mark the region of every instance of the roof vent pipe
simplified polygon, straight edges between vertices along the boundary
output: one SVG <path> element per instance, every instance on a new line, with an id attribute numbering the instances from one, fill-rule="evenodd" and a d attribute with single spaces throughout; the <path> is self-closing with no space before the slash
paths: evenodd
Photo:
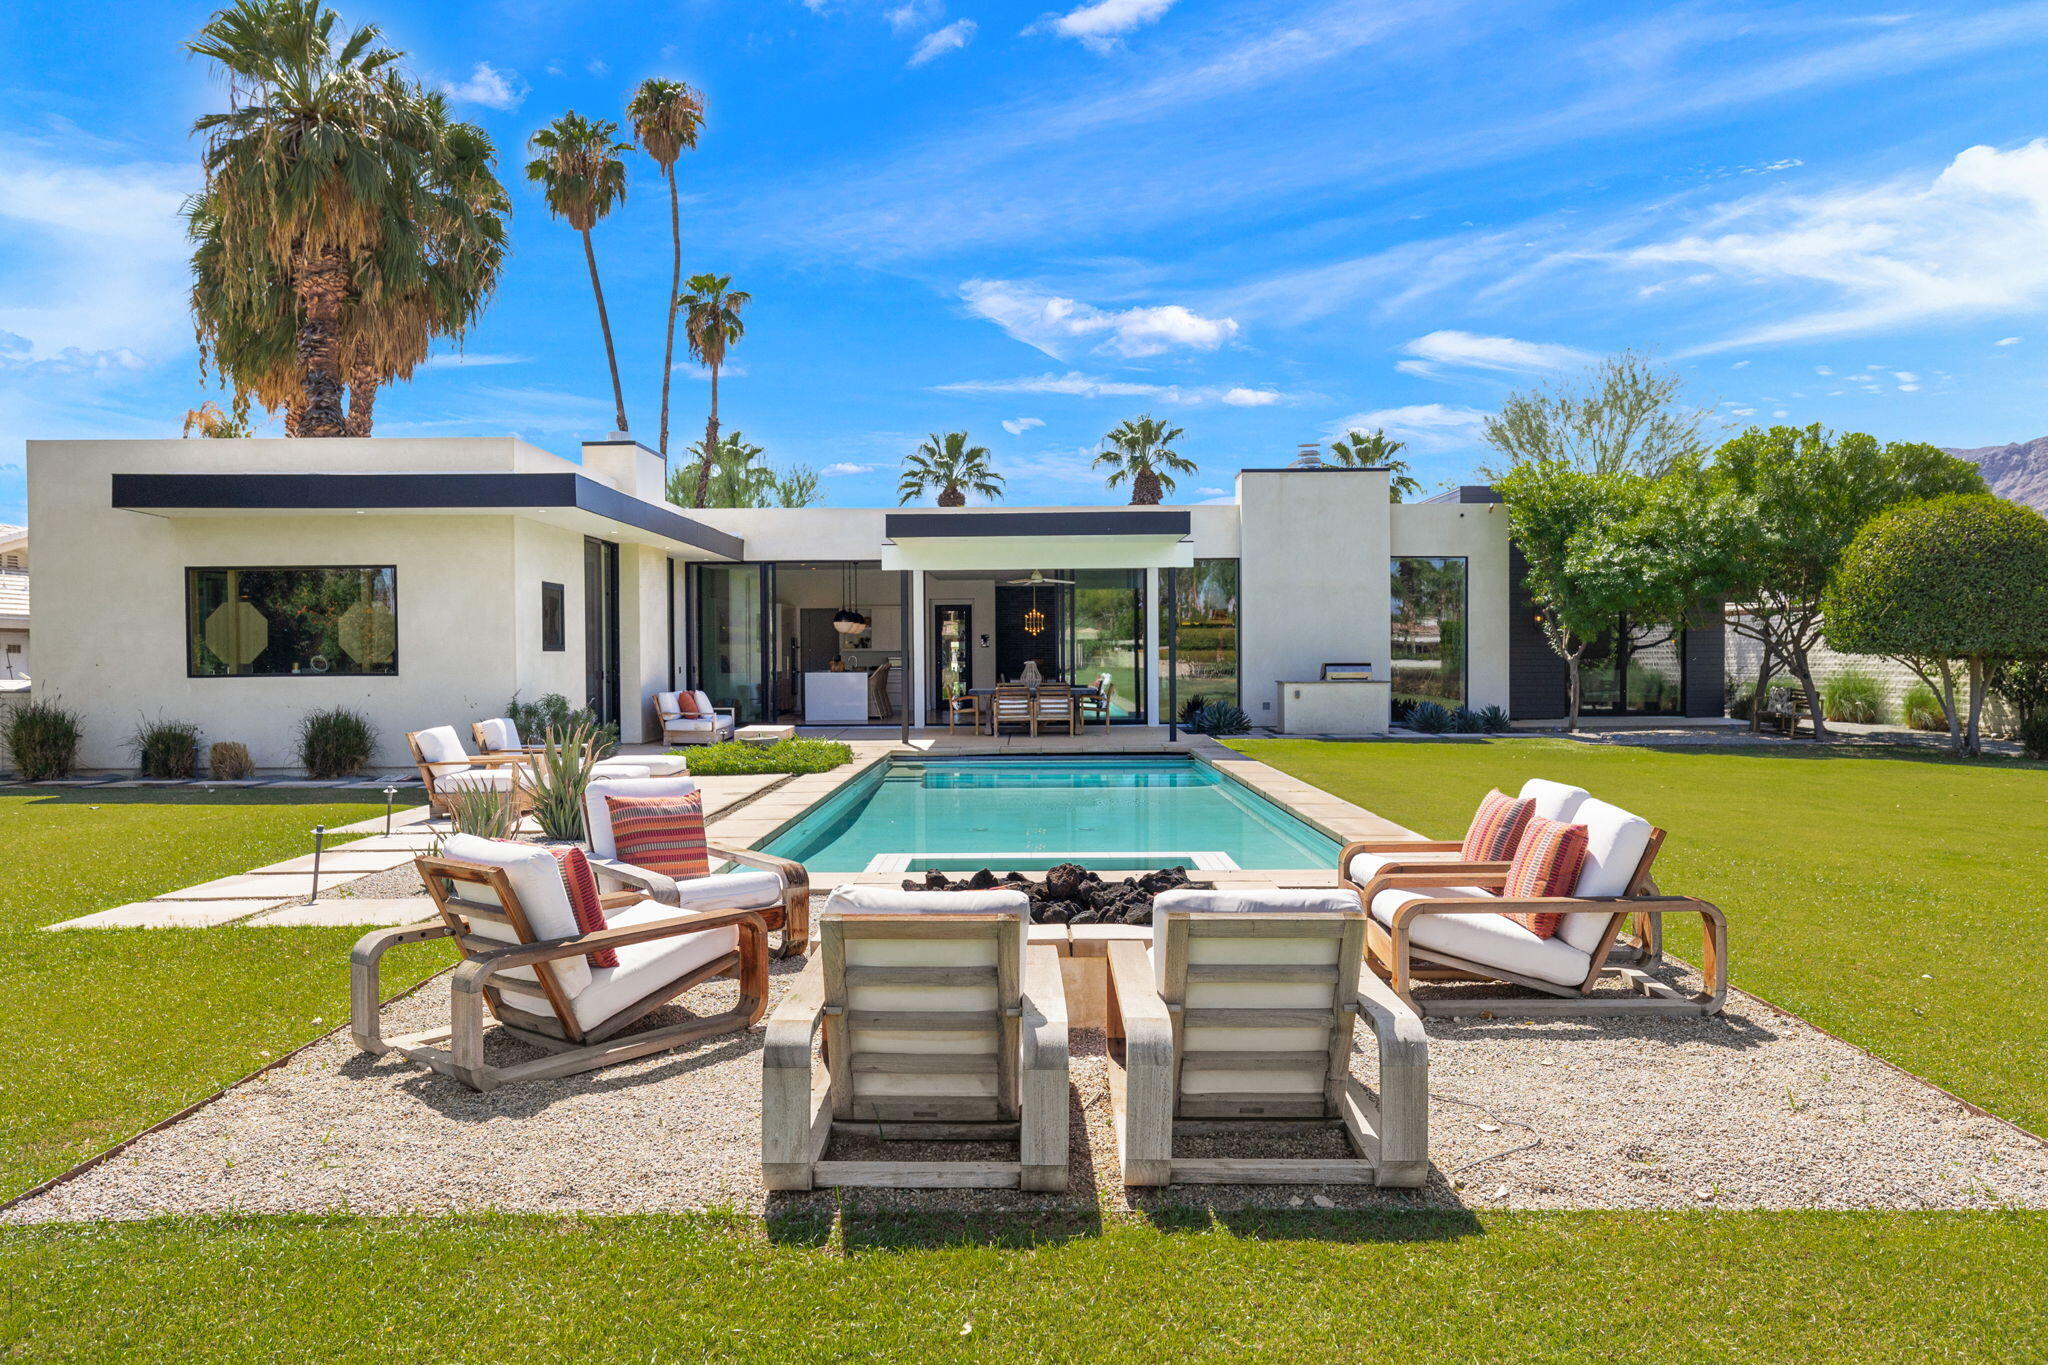
<path id="1" fill-rule="evenodd" d="M 1298 452 L 1288 468 L 1296 470 L 1316 469 L 1324 467 L 1320 445 L 1310 442 L 1304 442 L 1299 445 Z"/>

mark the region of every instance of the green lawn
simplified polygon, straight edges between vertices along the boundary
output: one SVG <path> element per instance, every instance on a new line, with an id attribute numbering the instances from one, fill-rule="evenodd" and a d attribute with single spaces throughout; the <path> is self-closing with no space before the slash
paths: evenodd
<path id="1" fill-rule="evenodd" d="M 2037 1358 L 2048 1327 L 2048 1217 L 2037 1215 L 1680 1214 L 1272 1215 L 1105 1227 L 899 1219 L 769 1227 L 714 1215 L 603 1220 L 532 1218 L 194 1220 L 0 1233 L 0 1337 L 24 1357 L 96 1360 L 724 1360 L 1375 1361 L 2012 1361 Z"/>
<path id="2" fill-rule="evenodd" d="M 1570 782 L 1644 816 L 1670 833 L 1656 866 L 1660 886 L 1720 904 L 1730 918 L 1732 981 L 2037 1133 L 2048 1133 L 2048 997 L 2029 965 L 2048 947 L 2048 765 L 2002 758 L 1965 762 L 1911 749 L 1648 748 L 1593 746 L 1559 739 L 1473 739 L 1436 742 L 1231 741 L 1232 747 L 1432 837 L 1460 837 L 1478 799 L 1493 785 L 1513 793 L 1530 776 Z M 1688 927 L 1672 933 L 1674 952 L 1696 952 L 1697 932 Z"/>
<path id="3" fill-rule="evenodd" d="M 9 1004 L 0 1022 L 0 1200 L 47 1178 L 345 1020 L 347 1005 L 347 948 L 361 931 L 350 929 L 248 929 L 43 931 L 41 926 L 309 852 L 313 824 L 339 825 L 382 813 L 382 800 L 338 799 L 333 792 L 253 789 L 210 793 L 178 789 L 17 789 L 0 789 L 0 982 L 7 983 Z M 445 951 L 400 953 L 387 960 L 387 988 L 396 991 L 447 960 Z"/>

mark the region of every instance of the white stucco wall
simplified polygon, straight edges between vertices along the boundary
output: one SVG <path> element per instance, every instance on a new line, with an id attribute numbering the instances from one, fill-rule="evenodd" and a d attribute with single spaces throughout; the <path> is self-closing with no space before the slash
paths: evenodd
<path id="1" fill-rule="evenodd" d="M 38 694 L 56 694 L 85 717 L 81 762 L 87 768 L 126 769 L 134 762 L 124 743 L 142 717 L 189 720 L 201 726 L 204 742 L 240 740 L 264 770 L 296 766 L 296 726 L 305 712 L 342 704 L 365 712 L 379 728 L 376 766 L 405 766 L 404 732 L 446 722 L 466 737 L 470 721 L 499 713 L 515 689 L 527 698 L 558 690 L 580 703 L 583 689 L 581 534 L 497 514 L 288 514 L 160 516 L 110 507 L 110 477 L 117 472 L 372 472 L 575 469 L 574 465 L 508 439 L 411 442 L 388 440 L 272 441 L 29 442 L 28 499 L 37 528 L 37 619 L 52 624 L 37 632 Z M 399 669 L 394 677 L 187 678 L 185 571 L 190 566 L 396 565 Z M 568 589 L 568 640 L 559 655 L 539 652 L 541 580 L 562 581 Z"/>
<path id="2" fill-rule="evenodd" d="M 1255 726 L 1273 725 L 1279 713 L 1279 682 L 1318 678 L 1322 663 L 1367 661 L 1384 670 L 1389 656 L 1388 481 L 1385 470 L 1325 470 L 1246 470 L 1238 478 L 1241 704 Z"/>
<path id="3" fill-rule="evenodd" d="M 1391 509 L 1391 557 L 1463 557 L 1467 559 L 1468 704 L 1473 710 L 1509 705 L 1508 576 L 1508 540 L 1506 511 L 1502 505 L 1481 503 L 1398 504 Z"/>

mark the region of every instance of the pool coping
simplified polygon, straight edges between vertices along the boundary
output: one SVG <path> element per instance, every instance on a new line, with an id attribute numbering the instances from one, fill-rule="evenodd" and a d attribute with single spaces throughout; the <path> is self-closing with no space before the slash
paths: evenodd
<path id="1" fill-rule="evenodd" d="M 1420 839 L 1426 837 L 1302 780 L 1242 754 L 1206 736 L 1190 736 L 1180 744 L 1138 744 L 1080 751 L 1064 747 L 978 747 L 948 742 L 941 750 L 930 741 L 853 741 L 854 760 L 826 772 L 795 777 L 765 791 L 710 822 L 707 833 L 712 843 L 735 849 L 760 850 L 841 790 L 893 758 L 1149 757 L 1180 754 L 1207 765 L 1224 778 L 1256 794 L 1342 846 L 1359 839 Z M 1195 880 L 1221 885 L 1311 887 L 1335 885 L 1338 869 L 1330 868 L 1243 868 L 1231 871 L 1189 869 Z M 824 892 L 842 884 L 887 885 L 900 883 L 903 874 L 812 872 L 811 887 Z"/>

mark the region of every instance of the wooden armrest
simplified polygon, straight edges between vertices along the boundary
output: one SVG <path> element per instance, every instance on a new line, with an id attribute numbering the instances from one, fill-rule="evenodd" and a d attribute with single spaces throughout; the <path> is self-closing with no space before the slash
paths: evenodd
<path id="1" fill-rule="evenodd" d="M 1427 1067 L 1428 1038 L 1421 1019 L 1412 1008 L 1395 993 L 1387 982 L 1368 970 L 1360 975 L 1359 1011 L 1374 1029 L 1382 1071 L 1392 1066 Z"/>
<path id="2" fill-rule="evenodd" d="M 1460 852 L 1463 847 L 1462 841 L 1418 839 L 1374 839 L 1354 841 L 1346 845 L 1340 855 L 1340 871 L 1357 853 L 1390 854 L 1433 852 Z"/>
<path id="3" fill-rule="evenodd" d="M 1021 1064 L 1025 1069 L 1067 1070 L 1069 1059 L 1069 1031 L 1064 987 L 1057 951 L 1049 945 L 1026 949 L 1022 997 L 1023 1013 L 1020 1032 Z"/>
<path id="4" fill-rule="evenodd" d="M 823 963 L 814 959 L 799 975 L 788 993 L 767 1020 L 762 1066 L 767 1069 L 808 1070 L 812 1061 L 811 1040 L 823 1018 L 824 988 Z"/>
<path id="5" fill-rule="evenodd" d="M 663 874 L 618 860 L 590 857 L 588 860 L 593 872 L 638 888 L 648 897 L 667 905 L 679 905 L 680 895 L 675 880 Z"/>
<path id="6" fill-rule="evenodd" d="M 1173 1052 L 1171 1015 L 1157 987 L 1150 960 L 1143 944 L 1129 940 L 1109 943 L 1109 968 L 1125 1033 L 1127 1065 L 1153 1064 L 1171 1067 Z"/>
<path id="7" fill-rule="evenodd" d="M 649 898 L 640 891 L 621 891 L 617 892 L 600 893 L 599 901 L 601 907 L 608 910 L 640 903 Z"/>
<path id="8" fill-rule="evenodd" d="M 715 845 L 707 845 L 707 855 L 745 866 L 776 872 L 781 879 L 785 889 L 808 888 L 808 871 L 801 863 L 748 849 L 736 849 Z"/>
<path id="9" fill-rule="evenodd" d="M 474 766 L 497 767 L 530 764 L 530 756 L 508 752 L 497 753 L 476 755 L 462 761 Z M 450 764 L 430 766 L 456 766 Z"/>

